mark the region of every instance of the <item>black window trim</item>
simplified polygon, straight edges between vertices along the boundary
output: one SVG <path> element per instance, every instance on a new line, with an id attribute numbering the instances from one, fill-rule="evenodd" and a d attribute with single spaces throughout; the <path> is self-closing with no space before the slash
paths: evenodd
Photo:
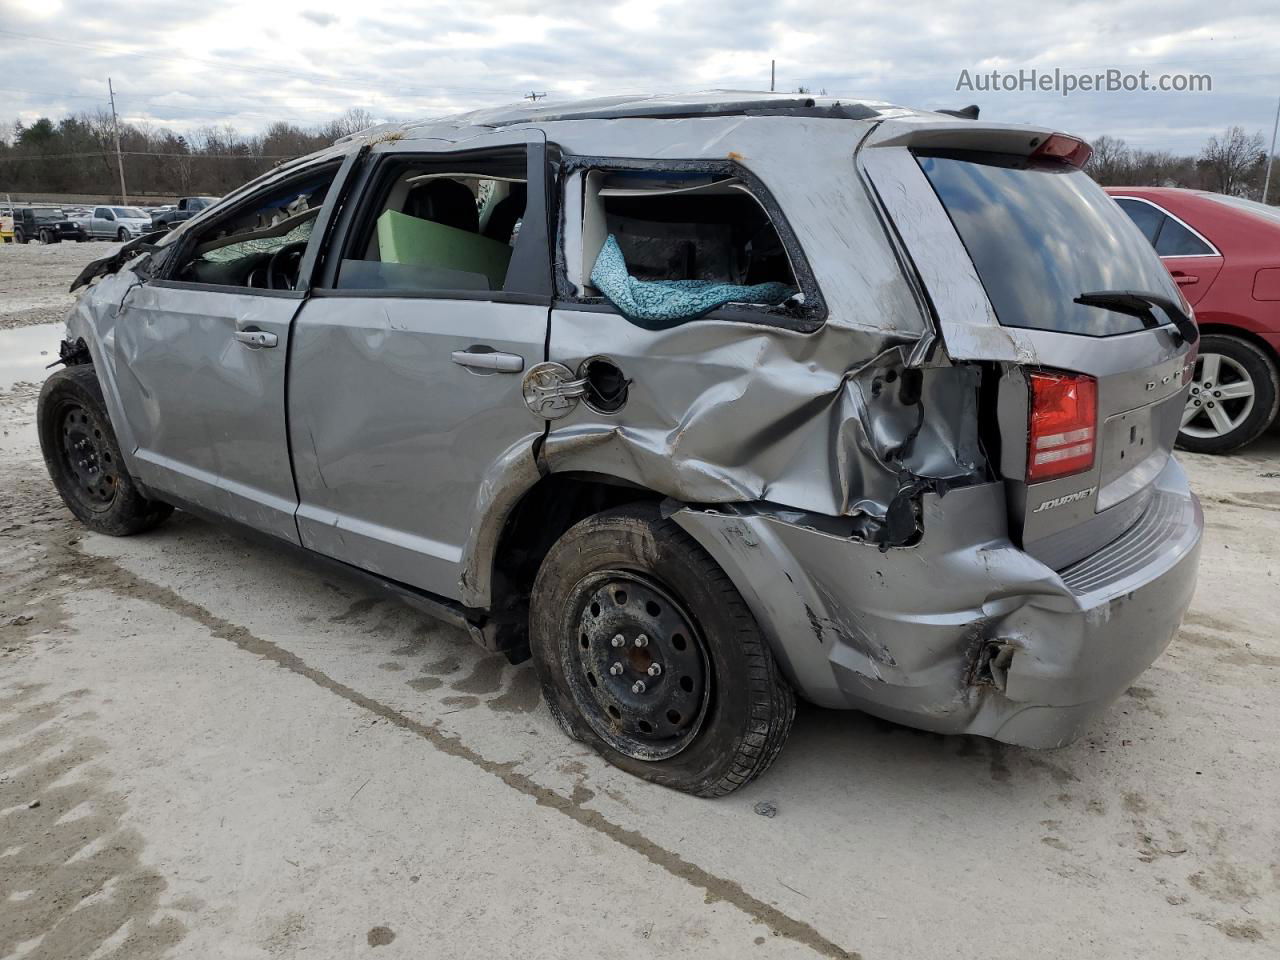
<path id="1" fill-rule="evenodd" d="M 828 315 L 827 304 L 802 248 L 783 212 L 765 185 L 749 170 L 735 161 L 707 160 L 665 160 L 588 156 L 564 156 L 554 192 L 559 206 L 554 244 L 556 292 L 553 309 L 616 315 L 643 329 L 659 329 L 625 318 L 605 297 L 584 297 L 576 293 L 568 279 L 564 248 L 566 225 L 563 218 L 568 205 L 560 202 L 570 174 L 591 170 L 614 171 L 652 171 L 708 174 L 730 176 L 741 180 L 764 209 L 787 252 L 796 280 L 805 299 L 800 312 L 796 314 L 783 307 L 737 304 L 718 308 L 696 319 L 714 320 L 770 326 L 806 334 L 814 333 L 823 327 Z"/>
<path id="2" fill-rule="evenodd" d="M 1140 202 L 1153 208 L 1186 229 L 1194 236 L 1206 245 L 1211 252 L 1198 254 L 1158 254 L 1161 259 L 1180 259 L 1222 257 L 1221 251 L 1206 237 L 1189 224 L 1160 205 L 1146 198 L 1125 194 L 1110 194 L 1114 201 L 1129 200 Z M 1156 247 L 1163 228 L 1163 223 L 1152 241 L 1152 247 Z"/>
<path id="3" fill-rule="evenodd" d="M 355 176 L 349 194 L 355 201 L 346 204 L 323 248 L 323 262 L 318 282 L 310 291 L 316 298 L 337 298 L 472 301 L 548 306 L 553 302 L 549 236 L 543 234 L 542 241 L 513 249 L 512 261 L 519 255 L 525 262 L 518 265 L 529 289 L 511 291 L 376 289 L 342 288 L 336 286 L 339 269 L 348 244 L 363 234 L 373 212 L 371 205 L 379 202 L 386 166 L 410 163 L 452 165 L 479 162 L 505 152 L 525 150 L 527 186 L 532 188 L 534 179 L 541 179 L 543 190 L 528 189 L 524 220 L 537 222 L 540 205 L 543 222 L 550 224 L 553 209 L 549 186 L 554 180 L 551 155 L 545 140 L 533 139 L 477 148 L 430 151 L 394 150 L 372 156 Z M 521 236 L 537 236 L 522 226 Z"/>

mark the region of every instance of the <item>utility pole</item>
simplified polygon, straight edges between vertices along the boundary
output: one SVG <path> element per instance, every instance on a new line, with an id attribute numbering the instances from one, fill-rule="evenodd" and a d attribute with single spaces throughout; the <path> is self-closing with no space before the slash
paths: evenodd
<path id="1" fill-rule="evenodd" d="M 1268 153 L 1264 181 L 1264 185 L 1262 195 L 1262 202 L 1265 206 L 1267 202 L 1268 193 L 1277 139 L 1277 130 L 1280 129 L 1280 101 L 1278 101 L 1276 119 L 1273 125 L 1273 135 L 1270 149 Z"/>
<path id="2" fill-rule="evenodd" d="M 771 59 L 771 73 L 770 92 L 775 92 L 776 72 L 776 60 Z"/>
<path id="3" fill-rule="evenodd" d="M 114 137 L 120 179 L 121 197 L 121 204 L 128 207 L 128 202 L 119 133 L 118 121 L 111 78 L 109 76 L 108 81 L 112 116 Z"/>

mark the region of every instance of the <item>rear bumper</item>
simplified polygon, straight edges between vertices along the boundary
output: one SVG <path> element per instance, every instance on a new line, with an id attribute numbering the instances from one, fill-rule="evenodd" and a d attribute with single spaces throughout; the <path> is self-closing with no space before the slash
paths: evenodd
<path id="1" fill-rule="evenodd" d="M 1003 534 L 1007 527 L 1002 485 L 987 484 L 924 497 L 924 539 L 914 547 L 887 550 L 805 526 L 803 517 L 757 507 L 719 513 L 683 508 L 672 516 L 721 563 L 752 608 L 787 675 L 801 695 L 824 706 L 855 708 L 904 724 L 945 733 L 972 733 L 1026 746 L 1051 747 L 1071 741 L 1157 658 L 1174 636 L 1194 590 L 1203 523 L 1200 507 L 1177 463 L 1170 459 L 1142 516 L 1120 539 L 1058 573 L 1016 548 Z"/>

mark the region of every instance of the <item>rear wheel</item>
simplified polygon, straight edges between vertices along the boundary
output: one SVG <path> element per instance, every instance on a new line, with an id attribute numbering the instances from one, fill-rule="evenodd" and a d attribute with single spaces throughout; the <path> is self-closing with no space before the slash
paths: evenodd
<path id="1" fill-rule="evenodd" d="M 661 518 L 656 507 L 646 504 L 621 508 L 586 519 L 572 528 L 554 545 L 541 567 L 531 597 L 531 643 L 544 694 L 553 715 L 568 734 L 593 746 L 609 763 L 647 780 L 701 796 L 722 796 L 753 780 L 770 766 L 788 736 L 794 714 L 794 696 L 778 669 L 755 620 L 734 585 L 705 551 L 672 521 Z"/>
<path id="2" fill-rule="evenodd" d="M 172 506 L 145 498 L 127 471 L 108 416 L 93 365 L 78 365 L 57 371 L 46 380 L 39 399 L 37 421 L 41 448 L 51 479 L 68 508 L 84 524 L 97 532 L 117 536 L 136 534 L 156 526 L 172 513 Z"/>
<path id="3" fill-rule="evenodd" d="M 1224 453 L 1237 449 L 1258 437 L 1275 419 L 1280 401 L 1280 375 L 1273 360 L 1253 343 L 1230 335 L 1208 334 L 1201 338 L 1199 354 L 1178 437 L 1178 446 L 1191 452 Z"/>
<path id="4" fill-rule="evenodd" d="M 21 229 L 15 229 L 13 239 L 15 243 L 24 244 L 28 242 L 27 238 Z"/>

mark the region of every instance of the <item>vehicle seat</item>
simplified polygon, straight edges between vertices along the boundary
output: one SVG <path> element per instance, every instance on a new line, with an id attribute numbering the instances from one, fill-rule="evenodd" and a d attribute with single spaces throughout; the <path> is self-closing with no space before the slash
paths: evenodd
<path id="1" fill-rule="evenodd" d="M 413 188 L 406 197 L 403 212 L 407 215 L 474 233 L 479 231 L 479 217 L 475 197 L 465 185 L 453 179 L 433 179 Z"/>
<path id="2" fill-rule="evenodd" d="M 484 231 L 484 235 L 504 243 L 510 242 L 516 224 L 524 214 L 527 198 L 527 188 L 525 184 L 512 184 L 508 195 L 495 205 L 489 215 Z"/>

